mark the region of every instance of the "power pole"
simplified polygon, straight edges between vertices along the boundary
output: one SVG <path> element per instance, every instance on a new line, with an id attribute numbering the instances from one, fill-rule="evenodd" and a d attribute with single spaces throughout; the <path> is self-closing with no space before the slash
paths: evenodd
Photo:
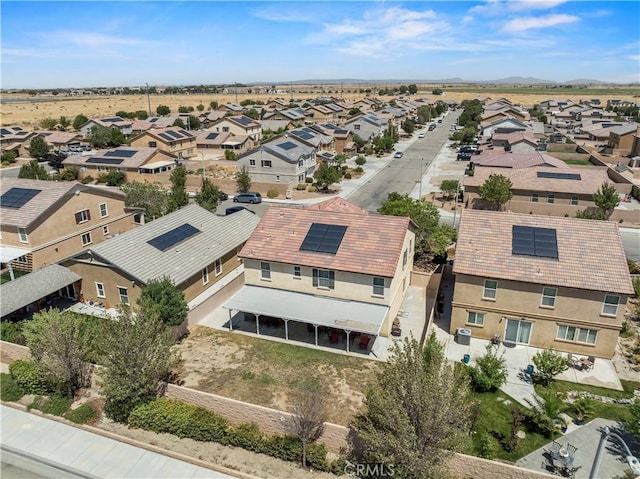
<path id="1" fill-rule="evenodd" d="M 238 103 L 238 95 L 237 86 L 237 82 L 235 82 L 235 100 L 237 106 Z"/>
<path id="2" fill-rule="evenodd" d="M 147 82 L 146 84 L 147 95 L 148 103 L 148 110 L 149 116 L 150 118 L 152 114 L 151 111 L 150 97 L 149 92 L 149 86 Z"/>

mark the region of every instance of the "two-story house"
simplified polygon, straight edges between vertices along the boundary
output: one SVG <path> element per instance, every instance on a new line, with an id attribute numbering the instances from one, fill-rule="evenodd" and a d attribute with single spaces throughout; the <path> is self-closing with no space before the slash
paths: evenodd
<path id="1" fill-rule="evenodd" d="M 624 315 L 625 305 L 633 290 L 621 238 L 616 223 L 572 218 L 472 210 L 463 210 L 453 269 L 455 280 L 450 331 L 453 335 L 459 328 L 469 328 L 473 337 L 490 339 L 497 335 L 505 343 L 515 345 L 520 344 L 606 358 L 613 356 Z"/>
<path id="2" fill-rule="evenodd" d="M 305 182 L 307 176 L 313 176 L 316 168 L 316 149 L 292 137 L 279 137 L 271 141 L 238 156 L 237 159 L 238 169 L 246 166 L 253 182 L 274 183 L 282 183 L 288 185 L 294 185 Z"/>
<path id="3" fill-rule="evenodd" d="M 387 121 L 380 118 L 375 113 L 368 113 L 353 118 L 345 122 L 344 129 L 348 130 L 354 135 L 356 135 L 364 141 L 367 142 L 371 141 L 374 137 L 382 136 L 388 125 Z"/>
<path id="4" fill-rule="evenodd" d="M 333 151 L 335 148 L 335 143 L 333 135 L 327 135 L 317 130 L 310 127 L 303 127 L 290 130 L 284 135 L 293 137 L 303 143 L 316 149 L 317 152 L 322 151 Z"/>
<path id="5" fill-rule="evenodd" d="M 59 182 L 12 178 L 3 178 L 0 187 L 0 210 L 2 214 L 0 220 L 2 262 L 6 264 L 10 262 L 13 269 L 31 271 L 69 256 L 90 246 L 104 241 L 114 235 L 128 231 L 144 221 L 140 210 L 125 207 L 125 194 L 118 189 L 89 186 L 76 182 Z"/>
<path id="6" fill-rule="evenodd" d="M 189 132 L 179 127 L 169 127 L 167 128 L 156 128 L 148 130 L 135 137 L 130 140 L 130 146 L 142 148 L 157 148 L 178 158 L 179 160 L 191 158 L 197 156 L 196 136 Z"/>
<path id="7" fill-rule="evenodd" d="M 132 133 L 132 128 L 133 122 L 119 117 L 108 117 L 106 118 L 92 118 L 80 126 L 79 130 L 83 137 L 87 137 L 91 131 L 92 128 L 97 127 L 118 128 L 126 137 Z"/>
<path id="8" fill-rule="evenodd" d="M 289 333 L 302 327 L 310 343 L 318 345 L 318 332 L 330 328 L 329 335 L 347 334 L 346 348 L 356 335 L 366 336 L 365 347 L 370 348 L 378 335 L 389 336 L 393 320 L 397 315 L 410 282 L 415 242 L 415 226 L 409 218 L 371 214 L 339 197 L 306 208 L 270 207 L 239 254 L 245 265 L 245 286 L 224 305 L 231 317 L 230 325 L 233 329 L 234 312 L 250 313 L 256 316 L 256 333 L 260 333 L 259 318 L 263 316 L 281 319 L 285 338 L 289 340 Z"/>
<path id="9" fill-rule="evenodd" d="M 0 151 L 4 152 L 11 151 L 15 152 L 17 156 L 28 156 L 28 147 L 31 139 L 38 135 L 37 133 L 23 129 L 21 126 L 15 125 L 11 126 L 0 127 Z"/>
<path id="10" fill-rule="evenodd" d="M 208 130 L 213 133 L 224 133 L 228 132 L 238 136 L 244 135 L 250 137 L 254 144 L 258 143 L 262 136 L 262 130 L 260 122 L 244 115 L 240 115 L 236 116 L 228 116 L 211 122 L 211 125 Z"/>

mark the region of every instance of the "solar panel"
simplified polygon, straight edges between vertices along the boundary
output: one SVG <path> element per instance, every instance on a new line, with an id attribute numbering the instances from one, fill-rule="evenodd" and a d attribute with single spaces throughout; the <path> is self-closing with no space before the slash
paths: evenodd
<path id="1" fill-rule="evenodd" d="M 514 225 L 512 227 L 512 254 L 517 255 L 521 255 L 552 258 L 558 259 L 557 240 L 556 229 Z"/>
<path id="2" fill-rule="evenodd" d="M 179 129 L 179 133 L 183 135 L 184 137 L 188 137 L 192 136 L 191 134 L 186 131 L 181 129 L 180 131 Z"/>
<path id="3" fill-rule="evenodd" d="M 10 135 L 12 132 L 6 129 L 1 129 L 0 132 L 0 134 L 5 135 Z"/>
<path id="4" fill-rule="evenodd" d="M 175 139 L 170 136 L 164 133 L 159 133 L 159 136 L 164 139 L 168 141 L 172 141 Z"/>
<path id="5" fill-rule="evenodd" d="M 182 135 L 181 134 L 177 132 L 172 130 L 169 130 L 165 132 L 165 133 L 171 136 L 176 139 L 181 139 L 182 137 Z"/>
<path id="6" fill-rule="evenodd" d="M 165 251 L 188 238 L 201 231 L 187 223 L 181 225 L 146 242 L 150 245 L 161 251 Z"/>
<path id="7" fill-rule="evenodd" d="M 245 126 L 246 126 L 253 122 L 253 120 L 247 117 L 243 116 L 240 117 L 235 119 L 237 122 Z"/>
<path id="8" fill-rule="evenodd" d="M 336 254 L 340 246 L 348 226 L 337 225 L 333 225 L 318 223 L 313 223 L 309 229 L 307 234 L 300 247 L 300 251 L 319 252 L 321 253 Z"/>
<path id="9" fill-rule="evenodd" d="M 109 122 L 113 123 L 114 122 L 118 122 L 123 121 L 123 119 L 119 117 L 113 117 L 111 118 L 105 118 L 101 120 L 104 122 Z"/>
<path id="10" fill-rule="evenodd" d="M 94 157 L 90 157 L 84 162 L 86 163 L 97 164 L 106 164 L 115 165 L 120 164 L 125 160 L 121 158 Z"/>
<path id="11" fill-rule="evenodd" d="M 150 118 L 152 119 L 148 120 L 149 122 L 154 123 L 158 121 L 160 119 L 158 118 Z"/>
<path id="12" fill-rule="evenodd" d="M 115 149 L 117 150 L 112 150 L 105 153 L 104 152 L 104 156 L 115 157 L 126 158 L 130 158 L 136 154 L 136 151 L 132 150 L 125 150 Z"/>
<path id="13" fill-rule="evenodd" d="M 220 135 L 217 133 L 211 133 L 206 136 L 207 141 L 208 140 L 212 140 L 216 138 Z"/>
<path id="14" fill-rule="evenodd" d="M 36 196 L 42 190 L 35 189 L 12 187 L 0 197 L 0 206 L 2 207 L 19 209 Z"/>
<path id="15" fill-rule="evenodd" d="M 305 140 L 308 140 L 314 138 L 315 135 L 313 135 L 305 131 L 292 131 L 291 133 Z"/>
<path id="16" fill-rule="evenodd" d="M 539 178 L 556 179 L 577 180 L 581 180 L 581 175 L 576 173 L 570 173 L 548 172 L 543 172 L 539 171 L 536 176 Z"/>
<path id="17" fill-rule="evenodd" d="M 279 147 L 285 150 L 289 150 L 294 148 L 297 146 L 296 144 L 289 141 L 276 145 Z"/>

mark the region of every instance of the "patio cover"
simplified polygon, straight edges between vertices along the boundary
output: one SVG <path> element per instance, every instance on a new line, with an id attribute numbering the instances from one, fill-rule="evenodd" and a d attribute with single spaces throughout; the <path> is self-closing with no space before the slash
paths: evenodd
<path id="1" fill-rule="evenodd" d="M 32 251 L 29 249 L 11 246 L 3 245 L 0 248 L 0 263 L 7 263 L 20 257 L 26 255 Z"/>
<path id="2" fill-rule="evenodd" d="M 378 335 L 389 310 L 388 306 L 325 297 L 256 286 L 246 285 L 222 306 L 226 309 L 264 315 L 318 325 L 343 329 Z"/>
<path id="3" fill-rule="evenodd" d="M 0 317 L 3 317 L 13 312 L 53 293 L 81 279 L 79 275 L 68 269 L 57 264 L 52 264 L 3 284 L 0 288 L 0 296 L 2 300 L 0 304 Z"/>

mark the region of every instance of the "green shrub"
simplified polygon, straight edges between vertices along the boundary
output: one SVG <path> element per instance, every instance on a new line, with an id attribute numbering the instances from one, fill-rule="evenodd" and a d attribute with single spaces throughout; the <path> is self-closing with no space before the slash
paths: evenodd
<path id="1" fill-rule="evenodd" d="M 356 167 L 353 171 L 357 173 L 363 173 L 364 171 L 364 170 L 361 166 L 357 166 L 359 167 Z"/>
<path id="2" fill-rule="evenodd" d="M 632 284 L 633 288 L 635 297 L 639 299 L 640 299 L 640 277 L 635 277 L 634 279 L 633 277 Z"/>
<path id="3" fill-rule="evenodd" d="M 83 404 L 74 410 L 70 412 L 65 417 L 72 422 L 79 424 L 85 424 L 89 423 L 93 421 L 97 418 L 97 413 L 95 409 L 92 405 L 88 404 Z"/>
<path id="4" fill-rule="evenodd" d="M 69 397 L 59 396 L 53 396 L 42 403 L 41 407 L 35 408 L 40 410 L 44 413 L 59 416 L 63 416 L 67 411 L 70 407 L 73 402 L 73 399 Z"/>
<path id="5" fill-rule="evenodd" d="M 351 179 L 352 177 L 352 176 L 350 172 L 346 172 L 343 177 L 346 179 Z"/>
<path id="6" fill-rule="evenodd" d="M 297 191 L 298 190 L 301 191 L 306 190 L 306 185 L 305 183 L 301 183 L 296 186 Z"/>
<path id="7" fill-rule="evenodd" d="M 308 177 L 305 178 L 305 182 L 309 184 L 312 184 L 314 180 L 313 177 L 308 176 Z"/>
<path id="8" fill-rule="evenodd" d="M 279 192 L 278 191 L 274 189 L 270 189 L 269 191 L 268 189 L 267 196 L 270 198 L 276 198 L 279 196 Z"/>
<path id="9" fill-rule="evenodd" d="M 94 180 L 94 178 L 90 175 L 89 175 L 85 177 L 81 180 L 82 185 L 83 184 L 88 184 L 93 182 Z"/>
<path id="10" fill-rule="evenodd" d="M 506 382 L 507 374 L 506 360 L 503 354 L 498 356 L 497 352 L 490 343 L 486 348 L 486 353 L 476 361 L 476 366 L 471 371 L 472 386 L 476 392 L 487 392 L 494 391 L 501 387 Z"/>
<path id="11" fill-rule="evenodd" d="M 17 154 L 13 151 L 7 151 L 0 156 L 0 160 L 2 161 L 2 164 L 6 166 L 16 162 L 16 160 Z"/>
<path id="12" fill-rule="evenodd" d="M 486 431 L 481 431 L 477 439 L 476 452 L 478 456 L 487 459 L 495 459 L 497 456 L 500 449 L 500 445 L 497 440 L 490 434 Z"/>
<path id="13" fill-rule="evenodd" d="M 27 394 L 35 394 L 39 395 L 46 394 L 52 389 L 44 371 L 38 364 L 33 361 L 27 360 L 16 360 L 8 367 L 12 378 L 16 381 L 17 385 Z"/>
<path id="14" fill-rule="evenodd" d="M 25 323 L 25 319 L 20 321 L 4 321 L 0 322 L 0 337 L 2 341 L 5 341 L 18 344 L 25 345 L 26 341 L 23 335 L 23 326 Z"/>
<path id="15" fill-rule="evenodd" d="M 355 161 L 355 162 L 358 166 L 362 166 L 362 165 L 366 164 L 366 160 L 364 157 L 360 156 L 358 156 Z"/>
<path id="16" fill-rule="evenodd" d="M 310 192 L 317 192 L 318 190 L 319 189 L 315 186 L 310 186 L 307 191 Z"/>
<path id="17" fill-rule="evenodd" d="M 12 377 L 8 374 L 0 374 L 0 400 L 5 401 L 17 401 L 24 396 L 24 392 Z"/>

